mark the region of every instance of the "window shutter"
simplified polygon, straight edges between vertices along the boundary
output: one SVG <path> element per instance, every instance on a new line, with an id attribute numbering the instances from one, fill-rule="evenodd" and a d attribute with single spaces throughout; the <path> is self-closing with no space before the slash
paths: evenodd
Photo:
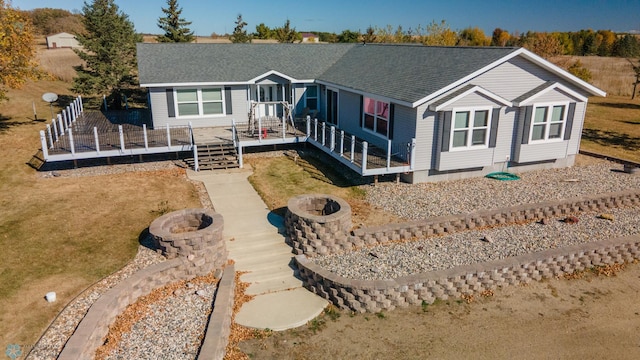
<path id="1" fill-rule="evenodd" d="M 225 96 L 225 102 L 226 114 L 230 115 L 230 114 L 234 113 L 232 111 L 232 104 L 231 91 L 231 87 L 226 87 L 224 88 Z"/>
<path id="2" fill-rule="evenodd" d="M 496 108 L 492 110 L 491 125 L 489 139 L 489 147 L 491 148 L 496 148 L 497 136 L 499 119 L 501 108 Z"/>
<path id="3" fill-rule="evenodd" d="M 451 131 L 452 111 L 446 111 L 443 118 L 442 123 L 442 137 L 441 152 L 449 152 L 450 137 Z"/>
<path id="4" fill-rule="evenodd" d="M 522 139 L 521 144 L 528 144 L 531 126 L 531 121 L 533 110 L 533 106 L 527 106 L 525 109 L 525 116 L 523 126 L 523 135 Z"/>
<path id="5" fill-rule="evenodd" d="M 393 103 L 390 104 L 389 124 L 389 129 L 388 138 L 389 140 L 393 140 L 394 128 L 394 121 L 395 113 L 394 115 L 395 109 L 395 107 Z"/>
<path id="6" fill-rule="evenodd" d="M 166 97 L 168 112 L 168 117 L 173 118 L 171 117 L 176 117 L 175 111 L 174 96 L 173 90 L 172 88 L 168 88 L 167 90 L 166 88 Z"/>
<path id="7" fill-rule="evenodd" d="M 363 105 L 364 107 L 363 100 L 363 96 L 360 96 L 360 127 L 363 128 L 364 128 L 364 122 Z"/>
<path id="8" fill-rule="evenodd" d="M 570 103 L 569 106 L 568 110 L 566 126 L 565 127 L 564 140 L 569 140 L 571 137 L 571 135 L 573 123 L 575 112 L 576 103 Z"/>

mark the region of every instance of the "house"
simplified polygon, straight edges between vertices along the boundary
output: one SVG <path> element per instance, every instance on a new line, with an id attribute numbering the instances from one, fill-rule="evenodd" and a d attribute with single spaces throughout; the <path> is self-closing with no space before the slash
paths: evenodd
<path id="1" fill-rule="evenodd" d="M 47 49 L 65 48 L 77 48 L 81 47 L 78 41 L 74 35 L 64 32 L 52 35 L 46 37 Z"/>
<path id="2" fill-rule="evenodd" d="M 302 43 L 319 43 L 319 36 L 313 33 L 301 33 L 302 39 Z"/>
<path id="3" fill-rule="evenodd" d="M 229 126 L 236 122 L 266 121 L 266 117 L 305 117 L 310 113 L 320 121 L 307 124 L 306 134 L 288 142 L 309 141 L 362 175 L 398 174 L 406 181 L 413 183 L 478 176 L 497 171 L 520 171 L 571 166 L 578 152 L 588 96 L 606 96 L 605 92 L 583 81 L 523 48 L 483 47 L 430 47 L 418 45 L 345 44 L 326 44 L 314 46 L 290 44 L 138 44 L 139 75 L 141 86 L 148 88 L 154 126 L 190 124 L 194 127 Z M 257 143 L 246 142 L 238 147 L 269 144 L 261 135 Z M 381 152 L 381 161 L 372 162 L 372 154 Z"/>

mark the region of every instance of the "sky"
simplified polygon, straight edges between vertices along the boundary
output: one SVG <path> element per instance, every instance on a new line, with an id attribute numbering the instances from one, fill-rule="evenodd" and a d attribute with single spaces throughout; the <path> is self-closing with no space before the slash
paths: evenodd
<path id="1" fill-rule="evenodd" d="M 616 32 L 640 31 L 640 0 L 434 0 L 367 0 L 329 0 L 315 1 L 273 0 L 269 1 L 245 0 L 178 0 L 178 4 L 183 8 L 182 17 L 193 23 L 188 27 L 200 36 L 229 33 L 233 31 L 237 14 L 242 14 L 248 32 L 254 32 L 256 25 L 263 23 L 271 28 L 283 26 L 287 18 L 297 31 L 319 31 L 339 33 L 346 29 L 364 32 L 370 26 L 381 28 L 391 25 L 394 30 L 400 25 L 404 30 L 424 27 L 433 21 L 445 20 L 452 30 L 459 30 L 470 27 L 479 27 L 489 36 L 497 26 L 512 33 L 531 31 L 547 32 L 558 31 L 577 31 L 582 29 L 609 30 Z M 158 19 L 163 16 L 162 7 L 167 7 L 167 0 L 115 0 L 116 5 L 125 13 L 134 24 L 137 32 L 156 34 L 162 33 L 157 26 Z M 85 0 L 11 0 L 12 6 L 25 10 L 47 7 L 81 12 Z"/>

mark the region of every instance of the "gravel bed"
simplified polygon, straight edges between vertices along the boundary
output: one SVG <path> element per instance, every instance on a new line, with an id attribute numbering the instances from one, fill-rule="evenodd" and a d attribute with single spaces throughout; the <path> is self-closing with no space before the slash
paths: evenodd
<path id="1" fill-rule="evenodd" d="M 485 209 L 494 209 L 544 201 L 565 199 L 574 197 L 640 188 L 640 176 L 623 173 L 621 165 L 606 161 L 594 160 L 593 164 L 568 168 L 535 171 L 518 174 L 522 179 L 515 181 L 501 181 L 485 178 L 478 178 L 434 183 L 410 184 L 380 183 L 376 186 L 368 185 L 361 186 L 367 191 L 367 202 L 405 219 L 416 220 L 438 216 L 469 213 Z"/>
<path id="2" fill-rule="evenodd" d="M 446 269 L 457 266 L 502 259 L 534 252 L 631 235 L 640 234 L 640 207 L 615 208 L 607 213 L 614 215 L 614 221 L 598 218 L 599 213 L 587 212 L 576 216 L 580 221 L 576 224 L 568 224 L 558 219 L 550 219 L 546 225 L 536 222 L 523 225 L 514 225 L 481 230 L 466 231 L 439 237 L 432 237 L 415 241 L 361 249 L 346 254 L 325 256 L 313 258 L 315 263 L 332 272 L 348 278 L 366 280 L 381 280 L 392 279 L 413 274 Z M 488 235 L 490 242 L 483 240 Z"/>
<path id="3" fill-rule="evenodd" d="M 182 161 L 176 160 L 167 160 L 140 162 L 124 163 L 108 165 L 99 161 L 101 159 L 93 159 L 93 163 L 89 162 L 83 163 L 83 166 L 76 168 L 69 168 L 70 164 L 54 164 L 50 165 L 53 169 L 39 172 L 40 176 L 45 178 L 58 177 L 74 177 L 95 176 L 117 174 L 130 172 L 166 170 L 175 169 L 179 167 L 184 167 Z"/>
<path id="4" fill-rule="evenodd" d="M 33 348 L 29 354 L 28 359 L 53 359 L 57 358 L 63 347 L 91 306 L 99 297 L 120 282 L 138 271 L 151 265 L 165 261 L 164 257 L 147 247 L 151 245 L 145 243 L 139 247 L 138 252 L 133 260 L 120 270 L 98 282 L 83 292 L 68 304 L 62 311 L 45 332 Z"/>
<path id="5" fill-rule="evenodd" d="M 197 284 L 187 283 L 187 290 L 175 291 L 173 295 L 149 305 L 149 313 L 135 323 L 130 332 L 123 334 L 116 348 L 104 359 L 108 360 L 125 359 L 169 359 L 173 360 L 188 359 L 195 359 L 200 348 L 210 312 L 216 285 L 212 284 Z"/>

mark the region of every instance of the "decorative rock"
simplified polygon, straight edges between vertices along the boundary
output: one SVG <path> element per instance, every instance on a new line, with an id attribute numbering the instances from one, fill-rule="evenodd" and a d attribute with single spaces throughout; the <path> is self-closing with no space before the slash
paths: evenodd
<path id="1" fill-rule="evenodd" d="M 576 224 L 580 221 L 579 220 L 577 217 L 573 216 L 569 216 L 562 220 L 562 221 L 568 224 Z"/>
<path id="2" fill-rule="evenodd" d="M 207 294 L 206 290 L 202 289 L 200 289 L 196 291 L 196 295 L 203 297 L 206 297 L 207 295 Z"/>
<path id="3" fill-rule="evenodd" d="M 52 303 L 56 301 L 56 293 L 54 292 L 47 292 L 45 296 L 45 300 L 50 303 Z"/>
<path id="4" fill-rule="evenodd" d="M 192 289 L 196 286 L 192 283 L 188 282 L 189 283 L 185 283 L 187 284 L 185 285 L 187 289 Z"/>
<path id="5" fill-rule="evenodd" d="M 549 224 L 549 220 L 547 218 L 543 218 L 538 222 L 543 225 L 547 225 Z"/>
<path id="6" fill-rule="evenodd" d="M 607 220 L 612 221 L 616 220 L 613 214 L 604 213 L 599 215 L 598 214 L 598 218 Z"/>
<path id="7" fill-rule="evenodd" d="M 185 290 L 181 288 L 176 289 L 173 293 L 176 296 L 182 296 L 185 292 Z"/>
<path id="8" fill-rule="evenodd" d="M 489 235 L 483 235 L 485 236 L 481 239 L 484 241 L 488 243 L 493 243 L 493 240 L 491 236 Z"/>

